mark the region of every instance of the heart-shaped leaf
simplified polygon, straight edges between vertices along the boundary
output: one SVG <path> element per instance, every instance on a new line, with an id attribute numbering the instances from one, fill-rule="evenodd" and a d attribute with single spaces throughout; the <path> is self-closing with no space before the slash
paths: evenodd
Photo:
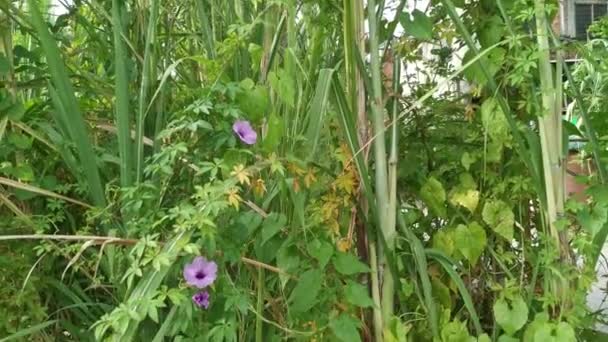
<path id="1" fill-rule="evenodd" d="M 454 232 L 454 240 L 456 249 L 460 251 L 464 257 L 468 260 L 471 265 L 475 265 L 477 263 L 478 259 L 484 250 L 487 242 L 485 231 L 478 223 L 474 222 L 467 226 L 463 225 L 459 225 Z"/>
<path id="2" fill-rule="evenodd" d="M 404 11 L 400 16 L 400 22 L 404 29 L 406 34 L 420 40 L 429 40 L 433 38 L 433 24 L 431 20 L 425 13 L 421 11 L 416 9 L 410 14 Z"/>
<path id="3" fill-rule="evenodd" d="M 509 205 L 502 201 L 498 200 L 487 201 L 484 207 L 482 213 L 483 220 L 498 234 L 510 242 L 513 238 L 514 229 L 513 228 L 515 222 L 514 215 Z"/>
<path id="4" fill-rule="evenodd" d="M 494 315 L 496 321 L 507 334 L 513 335 L 525 325 L 528 319 L 528 308 L 522 297 L 518 295 L 513 298 L 510 302 L 504 297 L 499 298 L 495 303 L 493 307 Z"/>

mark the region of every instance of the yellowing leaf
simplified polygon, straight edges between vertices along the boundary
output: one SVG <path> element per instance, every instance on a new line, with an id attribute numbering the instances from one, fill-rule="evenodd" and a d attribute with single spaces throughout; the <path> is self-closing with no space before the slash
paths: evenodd
<path id="1" fill-rule="evenodd" d="M 309 168 L 307 173 L 304 178 L 304 183 L 306 187 L 306 188 L 310 188 L 311 185 L 317 181 L 313 168 Z"/>
<path id="2" fill-rule="evenodd" d="M 287 167 L 291 174 L 298 176 L 304 175 L 307 172 L 295 163 L 288 163 Z"/>
<path id="3" fill-rule="evenodd" d="M 485 223 L 489 225 L 496 233 L 504 238 L 509 242 L 513 239 L 514 229 L 513 227 L 515 222 L 514 214 L 510 206 L 506 203 L 500 200 L 492 200 L 485 203 L 482 213 L 482 217 Z"/>
<path id="4" fill-rule="evenodd" d="M 332 219 L 327 223 L 330 230 L 333 235 L 338 235 L 339 233 L 339 224 L 336 219 Z"/>
<path id="5" fill-rule="evenodd" d="M 355 179 L 351 173 L 343 173 L 335 180 L 335 184 L 337 188 L 344 191 L 349 194 L 353 193 L 355 189 L 356 183 Z"/>
<path id="6" fill-rule="evenodd" d="M 253 191 L 256 196 L 261 196 L 265 194 L 267 190 L 265 184 L 264 180 L 260 178 L 257 178 L 253 183 Z"/>
<path id="7" fill-rule="evenodd" d="M 272 173 L 278 173 L 282 175 L 284 175 L 284 168 L 281 162 L 278 158 L 276 154 L 277 153 L 273 153 L 269 156 L 268 160 L 270 163 L 270 168 Z"/>
<path id="8" fill-rule="evenodd" d="M 236 165 L 230 175 L 236 177 L 240 184 L 245 184 L 250 185 L 250 175 L 246 169 L 245 168 L 243 164 L 240 164 Z"/>
<path id="9" fill-rule="evenodd" d="M 470 189 L 469 190 L 455 189 L 450 195 L 450 201 L 454 206 L 459 205 L 467 208 L 470 212 L 474 212 L 477 207 L 479 200 L 479 191 Z"/>
<path id="10" fill-rule="evenodd" d="M 352 245 L 351 241 L 347 238 L 341 238 L 337 243 L 337 249 L 342 252 L 346 252 L 350 249 Z"/>
<path id="11" fill-rule="evenodd" d="M 239 194 L 238 192 L 239 192 L 238 188 L 233 188 L 229 190 L 227 194 L 228 196 L 228 200 L 229 204 L 235 207 L 235 209 L 238 209 L 239 208 L 239 204 L 242 199 Z"/>

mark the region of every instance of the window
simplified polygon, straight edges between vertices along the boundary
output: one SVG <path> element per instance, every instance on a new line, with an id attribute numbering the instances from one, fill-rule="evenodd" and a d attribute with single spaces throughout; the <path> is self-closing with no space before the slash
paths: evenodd
<path id="1" fill-rule="evenodd" d="M 573 6 L 569 6 L 572 13 L 568 15 L 570 23 L 570 34 L 576 38 L 583 39 L 587 37 L 587 30 L 592 22 L 607 14 L 608 10 L 608 0 L 570 0 L 573 1 Z"/>

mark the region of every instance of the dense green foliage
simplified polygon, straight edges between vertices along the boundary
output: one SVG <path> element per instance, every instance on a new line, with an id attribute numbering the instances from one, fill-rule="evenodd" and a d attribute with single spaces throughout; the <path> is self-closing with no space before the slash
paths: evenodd
<path id="1" fill-rule="evenodd" d="M 0 340 L 73 341 L 407 341 L 478 342 L 603 340 L 590 331 L 602 316 L 587 309 L 586 295 L 595 278 L 595 265 L 608 234 L 606 89 L 608 72 L 606 20 L 592 25 L 590 42 L 560 40 L 549 26 L 557 14 L 557 0 L 435 0 L 412 11 L 411 1 L 301 0 L 73 1 L 67 13 L 55 17 L 45 0 L 0 0 L 0 292 Z M 569 141 L 581 141 L 577 155 L 591 168 L 576 179 L 587 188 L 585 201 L 572 199 L 565 186 Z M 218 265 L 210 286 L 197 286 L 187 273 L 198 255 Z M 564 56 L 581 58 L 575 65 L 564 62 Z"/>

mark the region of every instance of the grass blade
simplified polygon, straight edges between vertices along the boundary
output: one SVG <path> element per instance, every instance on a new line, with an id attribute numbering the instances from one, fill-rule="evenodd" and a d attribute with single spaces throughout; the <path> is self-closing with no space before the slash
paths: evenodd
<path id="1" fill-rule="evenodd" d="M 472 298 L 461 277 L 454 271 L 453 267 L 455 264 L 450 258 L 440 251 L 431 249 L 426 249 L 426 255 L 441 264 L 444 269 L 457 286 L 465 306 L 471 315 L 471 319 L 476 330 L 477 335 L 483 334 L 478 314 L 475 308 Z"/>
<path id="2" fill-rule="evenodd" d="M 331 85 L 332 76 L 334 71 L 333 69 L 321 69 L 320 71 L 314 96 L 310 104 L 307 116 L 308 120 L 308 127 L 305 135 L 309 144 L 312 144 L 309 158 L 313 158 L 318 144 L 320 133 L 327 108 Z"/>
<path id="3" fill-rule="evenodd" d="M 439 317 L 432 293 L 432 287 L 429 274 L 428 273 L 428 268 L 425 251 L 419 239 L 406 227 L 403 216 L 400 212 L 398 215 L 398 225 L 404 234 L 410 245 L 410 247 L 414 255 L 414 259 L 422 287 L 425 305 L 428 315 L 429 324 L 431 328 L 434 337 L 439 339 Z"/>
<path id="4" fill-rule="evenodd" d="M 210 21 L 210 17 L 206 8 L 205 0 L 196 0 L 196 8 L 199 16 L 199 20 L 201 25 L 201 29 L 202 39 L 203 40 L 205 49 L 207 53 L 207 58 L 211 59 L 215 59 L 215 45 L 213 31 L 211 27 Z"/>
<path id="5" fill-rule="evenodd" d="M 174 317 L 177 310 L 177 306 L 172 306 L 171 310 L 169 312 L 165 318 L 162 325 L 160 327 L 152 341 L 153 342 L 162 342 L 166 340 L 164 338 L 167 332 L 167 331 L 173 322 Z"/>
<path id="6" fill-rule="evenodd" d="M 122 7 L 122 1 L 118 0 L 112 0 L 112 21 L 114 38 L 115 72 L 115 96 L 116 100 L 115 109 L 116 122 L 118 137 L 119 153 L 121 161 L 120 168 L 121 186 L 128 187 L 132 185 L 132 146 L 130 134 L 130 125 L 128 73 L 127 68 L 128 63 L 127 53 L 123 39 L 124 31 L 121 19 Z"/>
<path id="7" fill-rule="evenodd" d="M 64 108 L 57 112 L 64 117 L 63 121 L 71 123 L 67 127 L 70 137 L 78 151 L 81 165 L 85 172 L 85 177 L 89 186 L 90 196 L 94 204 L 98 206 L 105 206 L 104 188 L 102 183 L 97 165 L 97 159 L 87 131 L 86 126 L 75 95 L 73 87 L 69 79 L 67 71 L 56 43 L 48 30 L 47 25 L 40 12 L 36 0 L 28 0 L 28 7 L 31 13 L 32 23 L 38 35 L 41 45 L 46 57 L 50 74 L 52 83 L 56 89 L 57 96 Z"/>
<path id="8" fill-rule="evenodd" d="M 35 228 L 36 226 L 31 220 L 28 215 L 25 214 L 19 207 L 0 191 L 0 204 L 2 204 L 6 206 L 10 210 L 21 220 L 25 222 L 30 226 Z"/>
<path id="9" fill-rule="evenodd" d="M 19 331 L 4 338 L 0 339 L 0 342 L 6 342 L 16 340 L 22 340 L 26 337 L 34 334 L 41 331 L 50 326 L 58 322 L 58 320 L 50 320 L 52 321 L 47 321 Z"/>
<path id="10" fill-rule="evenodd" d="M 139 98 L 138 107 L 138 113 L 136 123 L 136 183 L 141 182 L 143 175 L 144 153 L 144 129 L 146 116 L 151 103 L 147 105 L 148 93 L 150 89 L 151 77 L 155 72 L 155 66 L 152 64 L 155 59 L 154 54 L 153 44 L 155 40 L 156 32 L 155 28 L 159 13 L 159 0 L 152 0 L 148 22 L 145 47 Z M 154 98 L 150 101 L 153 102 Z"/>

